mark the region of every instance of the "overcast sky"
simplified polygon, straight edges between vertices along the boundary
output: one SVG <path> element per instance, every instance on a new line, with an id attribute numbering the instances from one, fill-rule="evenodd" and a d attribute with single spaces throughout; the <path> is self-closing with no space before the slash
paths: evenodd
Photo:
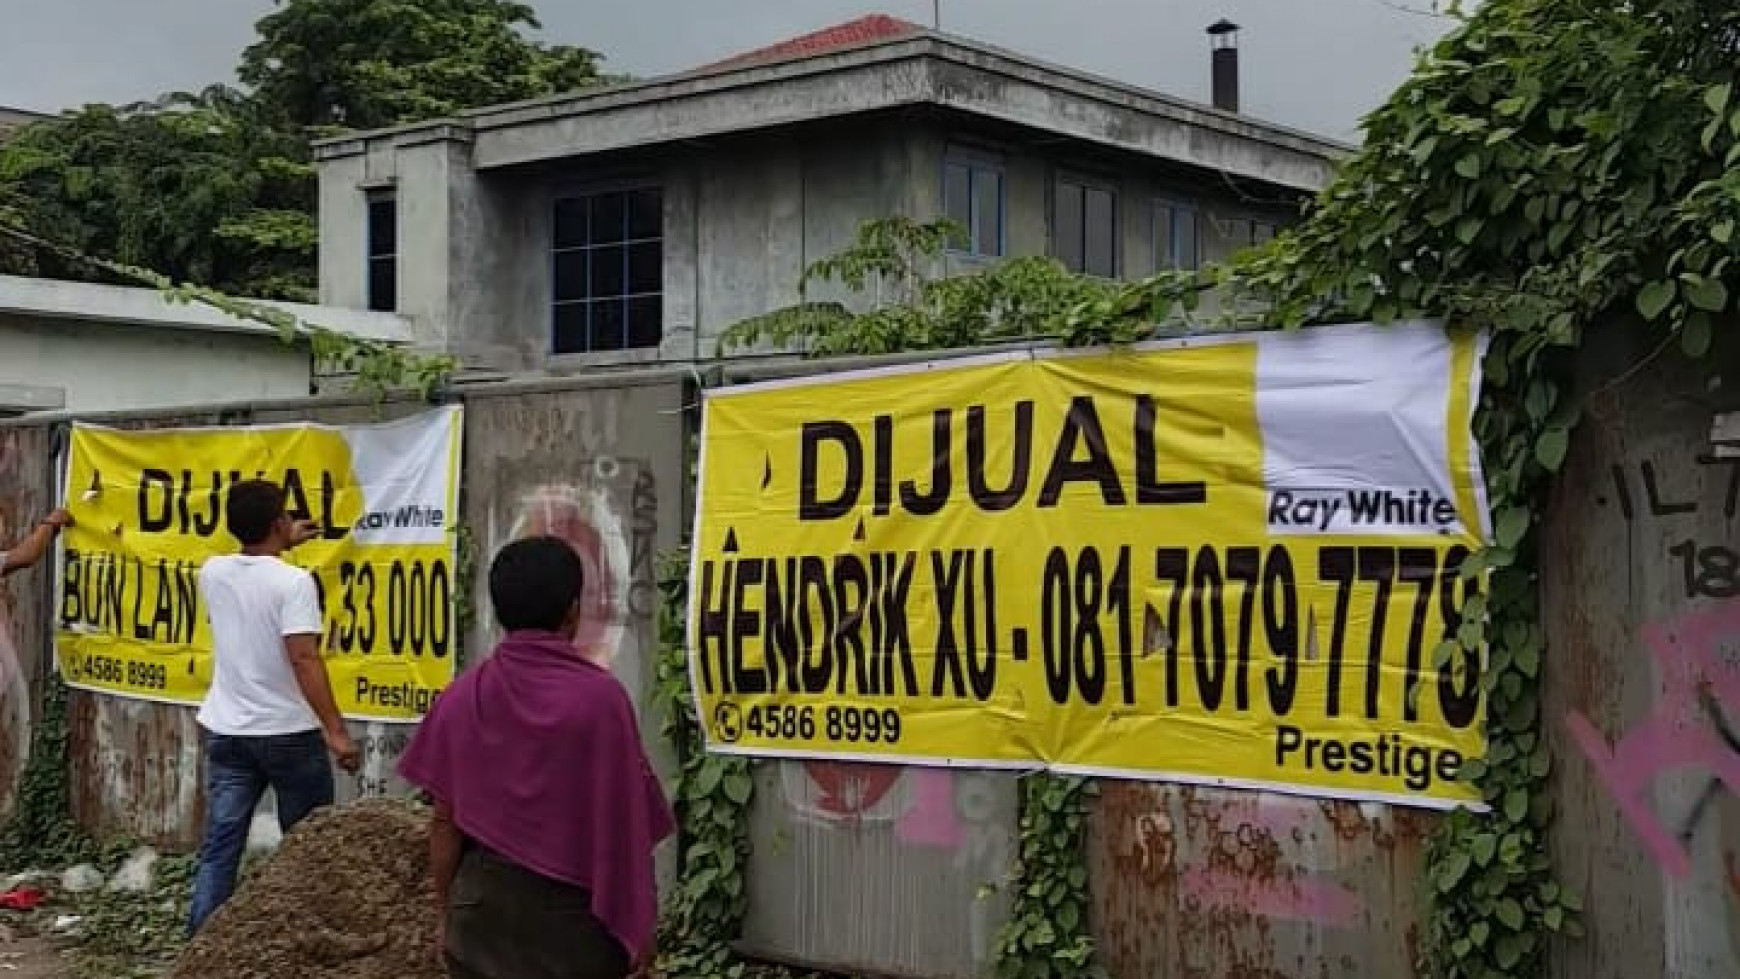
<path id="1" fill-rule="evenodd" d="M 1209 72 L 1205 26 L 1224 15 L 1242 25 L 1243 108 L 1253 116 L 1353 141 L 1358 120 L 1406 76 L 1416 47 L 1434 40 L 1451 22 L 1410 10 L 1430 7 L 1430 0 L 941 0 L 944 29 L 1058 63 L 1188 98 L 1207 101 Z M 271 0 L 0 0 L 0 104 L 48 111 L 92 101 L 122 102 L 231 79 L 238 52 L 253 38 L 252 23 L 272 6 Z M 874 11 L 929 24 L 933 0 L 531 0 L 542 10 L 547 40 L 581 44 L 605 53 L 610 71 L 647 75 L 690 67 Z"/>

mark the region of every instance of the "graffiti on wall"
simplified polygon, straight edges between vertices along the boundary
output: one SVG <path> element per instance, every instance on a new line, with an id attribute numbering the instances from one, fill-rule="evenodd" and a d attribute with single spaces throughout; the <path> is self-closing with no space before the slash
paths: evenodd
<path id="1" fill-rule="evenodd" d="M 889 827 L 900 844 L 944 856 L 953 870 L 989 884 L 1000 884 L 1011 875 L 1015 853 L 1012 816 L 1006 803 L 1007 788 L 997 780 L 1009 778 L 986 772 L 825 761 L 781 762 L 780 767 L 782 795 L 788 809 L 799 819 L 813 825 L 855 830 L 880 824 Z M 998 924 L 997 909 L 985 901 L 974 901 L 968 912 L 968 946 L 978 961 L 989 952 Z"/>
<path id="2" fill-rule="evenodd" d="M 1565 718 L 1568 732 L 1650 857 L 1672 879 L 1684 881 L 1694 874 L 1691 846 L 1724 795 L 1740 795 L 1740 669 L 1730 651 L 1740 646 L 1740 552 L 1727 544 L 1675 533 L 1674 525 L 1693 526 L 1718 512 L 1726 523 L 1740 516 L 1740 456 L 1703 453 L 1691 465 L 1664 472 L 1651 461 L 1610 465 L 1611 491 L 1597 496 L 1597 505 L 1614 510 L 1628 524 L 1649 522 L 1652 535 L 1668 539 L 1661 559 L 1669 570 L 1675 592 L 1700 607 L 1642 628 L 1641 641 L 1657 670 L 1659 691 L 1649 712 L 1610 742 L 1583 713 L 1571 710 Z M 1694 772 L 1704 779 L 1683 811 L 1664 812 L 1654 797 L 1664 779 L 1678 772 Z M 1731 895 L 1740 898 L 1740 859 L 1727 850 L 1723 883 Z"/>
<path id="3" fill-rule="evenodd" d="M 585 582 L 582 600 L 585 615 L 575 644 L 593 660 L 607 666 L 614 666 L 630 628 L 650 621 L 656 610 L 655 554 L 657 525 L 657 488 L 651 464 L 601 455 L 581 465 L 577 478 L 540 483 L 519 494 L 506 523 L 491 528 L 488 551 L 492 554 L 509 541 L 533 536 L 552 535 L 569 543 L 581 558 Z"/>
<path id="4" fill-rule="evenodd" d="M 1693 870 L 1687 847 L 1721 788 L 1740 795 L 1740 740 L 1735 737 L 1735 725 L 1740 719 L 1740 670 L 1724 653 L 1740 641 L 1740 598 L 1700 608 L 1672 620 L 1645 626 L 1642 641 L 1660 671 L 1660 692 L 1652 709 L 1611 744 L 1583 713 L 1572 710 L 1565 720 L 1571 735 L 1651 857 L 1671 877 L 1684 880 Z M 1704 772 L 1709 778 L 1689 811 L 1679 814 L 1659 814 L 1651 798 L 1658 780 L 1671 773 L 1686 770 Z"/>
<path id="5" fill-rule="evenodd" d="M 1610 467 L 1613 496 L 1597 496 L 1597 505 L 1614 507 L 1628 524 L 1642 519 L 1695 518 L 1708 507 L 1690 489 L 1672 484 L 1649 460 L 1632 467 L 1616 464 Z M 1688 537 L 1669 543 L 1665 557 L 1671 562 L 1686 598 L 1729 599 L 1740 595 L 1740 551 L 1724 544 L 1701 541 Z M 1713 477 L 1719 483 L 1722 516 L 1730 522 L 1740 515 L 1740 457 L 1705 455 L 1696 456 L 1697 475 L 1702 482 Z"/>

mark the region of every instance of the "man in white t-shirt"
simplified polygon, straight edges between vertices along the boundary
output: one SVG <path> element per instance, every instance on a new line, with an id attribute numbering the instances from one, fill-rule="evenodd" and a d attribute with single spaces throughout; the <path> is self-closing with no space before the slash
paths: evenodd
<path id="1" fill-rule="evenodd" d="M 285 833 L 315 809 L 333 803 L 334 783 L 329 754 L 347 771 L 356 771 L 359 753 L 336 707 L 319 645 L 324 619 L 311 573 L 280 560 L 279 554 L 315 536 L 317 528 L 288 518 L 284 490 L 268 481 L 237 482 L 227 495 L 227 529 L 242 543 L 242 553 L 211 558 L 198 571 L 198 587 L 210 621 L 214 655 L 213 681 L 197 717 L 204 733 L 206 767 L 206 822 L 192 902 L 190 935 L 231 895 L 254 812 L 268 786 L 274 793 L 280 826 Z"/>
<path id="2" fill-rule="evenodd" d="M 0 578 L 33 566 L 46 555 L 59 532 L 73 523 L 72 517 L 63 509 L 57 509 L 42 520 L 27 534 L 9 548 L 0 542 Z"/>

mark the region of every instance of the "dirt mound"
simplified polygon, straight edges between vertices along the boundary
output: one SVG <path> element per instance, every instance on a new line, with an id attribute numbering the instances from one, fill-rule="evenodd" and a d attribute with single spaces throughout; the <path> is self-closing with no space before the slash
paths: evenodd
<path id="1" fill-rule="evenodd" d="M 169 979 L 443 979 L 433 946 L 435 921 L 427 869 L 427 812 L 408 801 L 373 799 L 323 811 L 309 818 L 285 839 L 278 851 L 208 922 L 178 959 Z"/>

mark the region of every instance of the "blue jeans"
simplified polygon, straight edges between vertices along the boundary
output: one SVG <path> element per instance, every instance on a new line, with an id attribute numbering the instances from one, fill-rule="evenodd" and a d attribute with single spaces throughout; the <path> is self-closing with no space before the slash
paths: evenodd
<path id="1" fill-rule="evenodd" d="M 334 801 L 334 779 L 325 741 L 319 730 L 293 734 L 265 736 L 228 736 L 205 732 L 206 788 L 206 822 L 193 893 L 188 935 L 196 933 L 208 917 L 231 896 L 253 817 L 267 787 L 274 792 L 280 828 L 286 833 L 311 812 Z"/>

